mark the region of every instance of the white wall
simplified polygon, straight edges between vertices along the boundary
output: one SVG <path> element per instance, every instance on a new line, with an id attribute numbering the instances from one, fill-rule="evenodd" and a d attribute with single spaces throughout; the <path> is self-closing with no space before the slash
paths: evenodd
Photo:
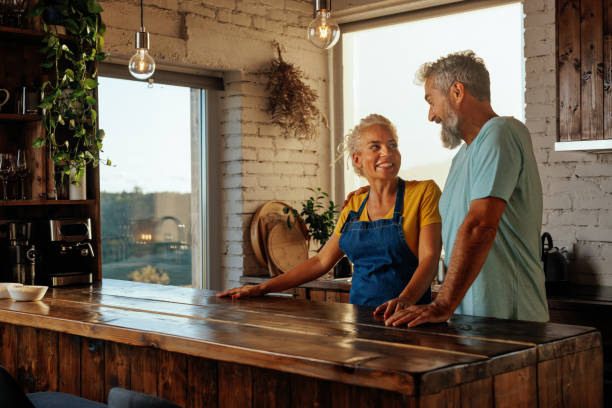
<path id="1" fill-rule="evenodd" d="M 220 146 L 221 230 L 212 232 L 211 236 L 221 242 L 221 253 L 208 255 L 220 257 L 220 270 L 209 272 L 217 277 L 214 290 L 236 285 L 244 270 L 266 273 L 255 261 L 250 244 L 249 227 L 251 217 L 258 207 L 267 200 L 278 199 L 294 205 L 308 197 L 306 187 L 320 187 L 329 192 L 330 176 L 329 132 L 323 128 L 317 142 L 282 138 L 278 128 L 270 125 L 270 117 L 265 111 L 267 100 L 266 79 L 261 73 L 276 55 L 274 40 L 282 44 L 285 60 L 295 64 L 306 74 L 306 82 L 319 93 L 321 111 L 329 112 L 327 77 L 327 53 L 314 48 L 305 39 L 305 29 L 313 15 L 313 3 L 308 0 L 146 0 L 145 5 L 145 26 L 151 34 L 151 54 L 158 63 L 224 71 L 225 90 L 220 102 L 220 139 L 215 141 Z M 104 11 L 102 16 L 108 28 L 104 47 L 113 57 L 128 57 L 134 53 L 133 38 L 140 25 L 139 1 L 108 1 L 100 1 Z"/>

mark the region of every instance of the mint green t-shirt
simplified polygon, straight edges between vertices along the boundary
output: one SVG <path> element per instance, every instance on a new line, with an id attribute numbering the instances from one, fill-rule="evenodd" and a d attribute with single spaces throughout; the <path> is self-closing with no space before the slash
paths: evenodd
<path id="1" fill-rule="evenodd" d="M 449 265 L 458 229 L 466 217 L 472 200 L 490 197 L 496 197 L 504 200 L 506 204 L 493 245 L 479 274 L 456 311 L 460 314 L 535 321 L 548 321 L 549 317 L 545 289 L 545 277 L 540 263 L 541 243 L 540 238 L 543 208 L 541 183 L 528 129 L 522 122 L 510 117 L 496 117 L 487 121 L 469 147 L 463 144 L 454 158 L 439 204 L 442 221 L 442 234 L 445 251 L 445 264 Z"/>

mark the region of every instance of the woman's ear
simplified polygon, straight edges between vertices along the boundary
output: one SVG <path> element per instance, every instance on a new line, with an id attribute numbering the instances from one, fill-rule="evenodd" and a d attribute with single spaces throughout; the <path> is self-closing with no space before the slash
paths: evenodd
<path id="1" fill-rule="evenodd" d="M 358 152 L 356 153 L 352 153 L 352 159 L 355 167 L 360 168 L 362 167 L 361 158 L 359 153 Z"/>

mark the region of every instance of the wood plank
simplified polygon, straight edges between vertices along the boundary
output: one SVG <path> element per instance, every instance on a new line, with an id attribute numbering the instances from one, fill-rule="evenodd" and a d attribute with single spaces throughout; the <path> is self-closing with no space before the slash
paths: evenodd
<path id="1" fill-rule="evenodd" d="M 295 298 L 298 299 L 307 299 L 307 289 L 305 288 L 296 288 L 296 293 Z"/>
<path id="2" fill-rule="evenodd" d="M 341 292 L 340 295 L 340 303 L 349 303 L 350 301 L 350 293 L 348 292 Z"/>
<path id="3" fill-rule="evenodd" d="M 558 359 L 550 360 L 539 363 L 537 368 L 539 401 L 539 408 L 560 407 L 589 407 L 598 408 L 603 407 L 603 359 L 601 347 L 581 352 L 573 355 L 567 355 Z"/>
<path id="4" fill-rule="evenodd" d="M 188 400 L 187 407 L 200 408 L 214 407 L 218 406 L 218 371 L 217 362 L 213 360 L 191 357 L 187 358 L 188 386 Z"/>
<path id="5" fill-rule="evenodd" d="M 461 386 L 454 386 L 456 387 L 451 387 L 436 393 L 432 394 L 424 395 L 419 398 L 419 407 L 437 408 L 454 407 L 462 407 L 461 402 Z M 468 404 L 467 407 L 471 407 Z"/>
<path id="6" fill-rule="evenodd" d="M 557 59 L 559 110 L 559 141 L 572 141 L 581 139 L 581 106 L 580 102 L 581 64 L 580 25 L 580 0 L 557 0 L 557 24 L 558 52 Z"/>
<path id="7" fill-rule="evenodd" d="M 63 333 L 59 333 L 58 342 L 58 348 L 59 364 L 58 373 L 59 377 L 58 384 L 58 391 L 80 396 L 81 392 L 80 382 L 81 378 L 80 374 L 81 370 L 81 352 L 80 348 L 81 344 L 81 339 L 77 336 L 67 334 Z"/>
<path id="8" fill-rule="evenodd" d="M 148 347 L 131 347 L 130 352 L 130 373 L 138 373 L 138 375 L 131 375 L 131 389 L 137 392 L 145 393 L 150 395 L 157 396 L 158 394 L 158 350 Z"/>
<path id="9" fill-rule="evenodd" d="M 310 289 L 309 292 L 309 299 L 312 301 L 319 301 L 324 302 L 326 298 L 326 291 L 324 290 L 314 289 Z"/>
<path id="10" fill-rule="evenodd" d="M 499 408 L 529 407 L 538 408 L 538 403 L 537 366 L 530 366 L 524 368 L 495 376 L 493 380 L 494 396 L 494 407 Z"/>
<path id="11" fill-rule="evenodd" d="M 81 396 L 88 399 L 101 402 L 106 401 L 107 396 L 105 393 L 106 388 L 105 383 L 105 366 L 104 362 L 105 352 L 105 342 L 101 340 L 82 337 L 80 349 L 81 351 L 81 376 L 80 380 L 81 386 Z"/>
<path id="12" fill-rule="evenodd" d="M 582 140 L 595 140 L 603 138 L 603 35 L 603 0 L 581 0 L 581 28 L 580 32 L 581 44 L 581 72 L 582 76 L 581 89 L 581 133 Z"/>
<path id="13" fill-rule="evenodd" d="M 158 383 L 158 396 L 173 402 L 184 407 L 187 402 L 187 358 L 185 355 L 163 351 L 158 352 L 159 360 Z"/>
<path id="14" fill-rule="evenodd" d="M 219 408 L 224 408 L 228 407 L 233 408 L 247 408 L 252 407 L 253 395 L 253 383 L 251 367 L 245 365 L 220 362 L 218 364 L 218 388 Z"/>
<path id="15" fill-rule="evenodd" d="M 17 378 L 17 369 L 18 347 L 18 335 L 17 326 L 9 324 L 0 323 L 0 364 L 15 378 Z"/>
<path id="16" fill-rule="evenodd" d="M 327 291 L 326 292 L 326 296 L 325 301 L 328 302 L 340 303 L 340 292 L 329 290 Z"/>
<path id="17" fill-rule="evenodd" d="M 612 1 L 606 0 L 604 3 L 604 33 L 603 37 L 604 61 L 604 139 L 612 139 Z"/>
<path id="18" fill-rule="evenodd" d="M 486 408 L 493 407 L 493 380 L 492 376 L 487 378 L 460 385 L 461 403 L 461 407 Z"/>
<path id="19" fill-rule="evenodd" d="M 19 340 L 18 343 L 18 358 L 17 356 L 18 366 L 16 380 L 22 388 L 24 392 L 28 393 L 37 391 L 36 386 L 37 361 L 38 355 L 37 350 L 36 329 L 31 327 L 20 327 L 18 331 Z"/>
<path id="20" fill-rule="evenodd" d="M 105 394 L 106 396 L 112 387 L 119 387 L 127 389 L 131 389 L 131 381 L 130 346 L 114 342 L 105 342 Z M 138 371 L 135 375 L 139 376 L 141 375 Z"/>
<path id="21" fill-rule="evenodd" d="M 253 407 L 256 408 L 270 407 L 268 408 L 292 407 L 292 396 L 290 392 L 290 380 L 289 376 L 278 371 L 269 370 L 260 368 L 252 368 Z"/>
<path id="22" fill-rule="evenodd" d="M 37 361 L 35 374 L 36 378 L 36 392 L 49 391 L 58 391 L 58 380 L 59 376 L 58 371 L 59 364 L 58 357 L 58 333 L 50 330 L 39 329 L 36 331 Z"/>
<path id="23" fill-rule="evenodd" d="M 314 378 L 296 375 L 289 375 L 291 397 L 293 401 L 300 401 L 300 406 L 307 407 L 327 407 L 331 406 L 331 382 L 320 380 Z"/>
<path id="24" fill-rule="evenodd" d="M 382 401 L 380 401 L 380 397 L 379 390 L 351 385 L 335 382 L 331 383 L 331 406 L 339 408 L 368 408 L 374 406 L 382 406 Z"/>

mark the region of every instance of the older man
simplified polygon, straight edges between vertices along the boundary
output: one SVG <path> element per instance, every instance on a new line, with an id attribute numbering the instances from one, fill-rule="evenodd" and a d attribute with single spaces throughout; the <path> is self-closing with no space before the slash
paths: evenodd
<path id="1" fill-rule="evenodd" d="M 482 60 L 470 50 L 449 55 L 422 66 L 417 74 L 417 81 L 424 84 L 426 100 L 430 107 L 428 119 L 442 125 L 441 137 L 445 147 L 453 148 L 464 142 L 453 160 L 440 202 L 443 242 L 446 254 L 447 276 L 434 302 L 424 306 L 413 306 L 396 312 L 386 319 L 386 324 L 415 326 L 427 322 L 444 322 L 454 313 L 533 321 L 545 321 L 549 319 L 542 268 L 539 262 L 542 209 L 542 195 L 540 179 L 528 130 L 523 123 L 511 117 L 499 117 L 491 108 L 489 74 Z"/>

